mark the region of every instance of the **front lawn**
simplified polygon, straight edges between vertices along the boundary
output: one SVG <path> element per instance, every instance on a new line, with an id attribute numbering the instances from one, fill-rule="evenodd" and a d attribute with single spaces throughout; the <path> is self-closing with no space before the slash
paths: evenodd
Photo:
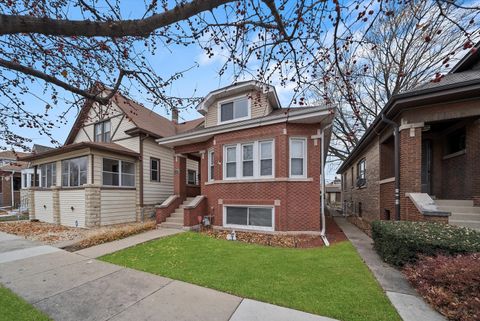
<path id="1" fill-rule="evenodd" d="M 0 317 L 0 321 L 9 321 L 13 320 L 18 321 L 44 321 L 51 320 L 46 315 L 38 311 L 33 307 L 8 289 L 0 286 L 0 304 L 1 310 Z"/>
<path id="2" fill-rule="evenodd" d="M 275 248 L 215 239 L 197 233 L 189 232 L 149 242 L 102 257 L 104 261 L 223 291 L 236 295 L 309 312 L 346 321 L 401 320 L 376 281 L 353 247 L 349 242 L 342 242 L 327 248 L 299 249 Z"/>

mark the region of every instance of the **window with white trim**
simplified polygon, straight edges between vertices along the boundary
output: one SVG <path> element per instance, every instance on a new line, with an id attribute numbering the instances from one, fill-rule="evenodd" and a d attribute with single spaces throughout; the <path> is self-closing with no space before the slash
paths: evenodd
<path id="1" fill-rule="evenodd" d="M 156 158 L 150 158 L 150 177 L 151 181 L 160 182 L 160 160 Z"/>
<path id="2" fill-rule="evenodd" d="M 305 138 L 290 138 L 290 177 L 306 177 L 306 169 L 307 165 L 306 160 L 307 160 L 306 156 L 307 152 L 307 142 Z"/>
<path id="3" fill-rule="evenodd" d="M 250 114 L 249 102 L 248 97 L 241 97 L 241 98 L 230 101 L 223 102 L 219 103 L 219 121 L 220 123 L 249 118 Z"/>
<path id="4" fill-rule="evenodd" d="M 40 172 L 40 178 L 41 176 L 40 183 L 41 187 L 48 188 L 56 185 L 56 164 L 57 163 L 53 162 L 51 163 L 43 164 L 39 166 Z"/>
<path id="5" fill-rule="evenodd" d="M 224 226 L 226 227 L 250 229 L 259 230 L 263 230 L 274 231 L 274 212 L 273 207 L 257 206 L 229 206 L 224 206 Z"/>
<path id="6" fill-rule="evenodd" d="M 105 121 L 94 124 L 94 138 L 95 142 L 110 142 L 111 124 L 110 120 Z"/>
<path id="7" fill-rule="evenodd" d="M 135 186 L 135 163 L 126 161 L 111 159 L 103 158 L 103 162 L 102 181 L 103 185 L 108 186 L 118 186 L 131 187 Z"/>
<path id="8" fill-rule="evenodd" d="M 274 177 L 274 144 L 273 140 L 269 140 L 265 141 L 257 141 L 246 143 L 240 143 L 233 145 L 226 145 L 224 148 L 224 162 L 223 175 L 224 179 L 245 179 L 266 178 L 270 178 Z"/>
<path id="9" fill-rule="evenodd" d="M 187 172 L 187 184 L 192 185 L 197 185 L 197 172 L 194 170 L 188 169 Z"/>
<path id="10" fill-rule="evenodd" d="M 62 160 L 62 186 L 67 187 L 72 187 L 81 186 L 87 183 L 87 156 L 83 156 L 85 157 L 80 157 L 66 160 Z"/>
<path id="11" fill-rule="evenodd" d="M 214 156 L 214 150 L 209 150 L 208 153 L 208 179 L 209 181 L 213 181 L 214 179 L 214 161 L 215 163 Z"/>

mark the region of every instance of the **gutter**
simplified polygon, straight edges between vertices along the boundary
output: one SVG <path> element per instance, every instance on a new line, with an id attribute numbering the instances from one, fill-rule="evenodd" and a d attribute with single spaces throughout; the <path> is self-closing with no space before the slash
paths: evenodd
<path id="1" fill-rule="evenodd" d="M 322 129 L 321 130 L 321 183 L 320 181 L 321 187 L 321 230 L 320 235 L 325 245 L 328 247 L 330 244 L 326 236 L 325 212 L 325 155 L 324 136 L 325 130 L 326 130 L 332 126 L 332 124 L 330 124 Z"/>
<path id="2" fill-rule="evenodd" d="M 395 200 L 395 214 L 396 220 L 400 221 L 400 147 L 399 132 L 399 128 L 398 124 L 393 121 L 389 119 L 382 113 L 381 116 L 381 121 L 382 121 L 393 127 L 394 131 L 394 144 L 395 172 L 395 190 L 394 194 Z"/>

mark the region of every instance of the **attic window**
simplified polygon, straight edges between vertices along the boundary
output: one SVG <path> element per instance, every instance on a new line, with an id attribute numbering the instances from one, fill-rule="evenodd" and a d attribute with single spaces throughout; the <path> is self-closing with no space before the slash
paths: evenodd
<path id="1" fill-rule="evenodd" d="M 103 121 L 103 122 L 96 123 L 94 128 L 95 130 L 95 142 L 110 142 L 111 136 L 110 138 L 111 126 L 110 120 L 107 121 Z"/>
<path id="2" fill-rule="evenodd" d="M 249 102 L 247 97 L 243 97 L 238 99 L 222 102 L 220 104 L 220 122 L 228 122 L 234 120 L 246 119 L 249 118 Z"/>

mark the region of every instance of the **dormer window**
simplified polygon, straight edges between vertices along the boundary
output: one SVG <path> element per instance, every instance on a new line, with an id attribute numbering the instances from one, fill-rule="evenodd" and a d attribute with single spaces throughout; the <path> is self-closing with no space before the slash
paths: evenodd
<path id="1" fill-rule="evenodd" d="M 110 142 L 111 136 L 110 138 L 111 126 L 110 120 L 107 121 L 99 122 L 94 125 L 95 135 L 95 142 Z"/>
<path id="2" fill-rule="evenodd" d="M 247 97 L 243 97 L 232 100 L 224 101 L 219 103 L 219 122 L 222 123 L 241 120 L 250 118 L 250 107 L 249 101 Z"/>

